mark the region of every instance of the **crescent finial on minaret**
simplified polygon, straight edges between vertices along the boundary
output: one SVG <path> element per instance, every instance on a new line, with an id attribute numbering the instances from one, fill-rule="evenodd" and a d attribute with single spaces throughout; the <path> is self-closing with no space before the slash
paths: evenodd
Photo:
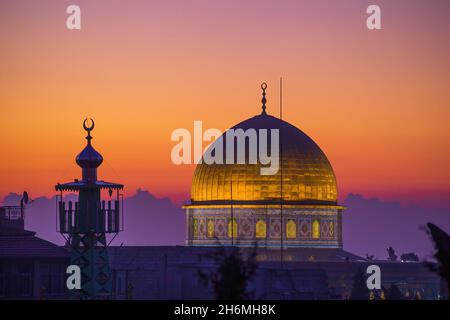
<path id="1" fill-rule="evenodd" d="M 92 122 L 92 123 L 90 127 L 86 127 L 88 126 L 86 124 L 88 120 L 87 116 L 83 122 L 83 126 L 86 131 L 89 132 L 93 130 L 95 125 L 94 120 L 91 118 L 88 119 Z"/>
<path id="2" fill-rule="evenodd" d="M 91 122 L 92 123 L 90 127 L 87 126 L 88 119 L 87 116 L 83 122 L 83 128 L 88 132 L 88 136 L 86 138 L 88 141 L 89 144 L 92 138 L 90 132 L 94 129 L 95 125 L 94 119 L 90 118 L 89 119 Z"/>

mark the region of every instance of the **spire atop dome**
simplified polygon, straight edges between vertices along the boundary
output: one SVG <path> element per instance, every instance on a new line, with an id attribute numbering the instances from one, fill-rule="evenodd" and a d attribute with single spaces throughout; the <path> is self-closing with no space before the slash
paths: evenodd
<path id="1" fill-rule="evenodd" d="M 267 85 L 264 81 L 261 85 L 261 89 L 263 90 L 262 95 L 262 101 L 261 99 L 262 105 L 262 111 L 261 115 L 267 115 L 266 110 L 266 101 L 267 103 L 266 97 L 266 93 Z"/>
<path id="2" fill-rule="evenodd" d="M 87 181 L 92 182 L 96 181 L 97 176 L 96 169 L 103 163 L 103 156 L 99 153 L 92 147 L 91 142 L 92 139 L 91 132 L 94 128 L 95 124 L 92 118 L 90 118 L 91 124 L 88 128 L 87 122 L 88 124 L 88 119 L 86 118 L 83 123 L 83 128 L 87 131 L 88 135 L 86 136 L 87 144 L 85 147 L 76 158 L 77 163 L 83 170 L 83 180 Z"/>

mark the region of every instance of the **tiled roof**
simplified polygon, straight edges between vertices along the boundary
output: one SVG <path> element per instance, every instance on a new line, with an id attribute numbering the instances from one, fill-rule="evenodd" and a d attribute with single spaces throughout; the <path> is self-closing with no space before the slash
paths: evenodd
<path id="1" fill-rule="evenodd" d="M 10 234 L 2 233 L 0 236 L 0 258 L 68 258 L 69 254 L 67 250 L 52 243 L 34 236 L 33 233 L 29 234 L 25 233 L 19 234 Z"/>

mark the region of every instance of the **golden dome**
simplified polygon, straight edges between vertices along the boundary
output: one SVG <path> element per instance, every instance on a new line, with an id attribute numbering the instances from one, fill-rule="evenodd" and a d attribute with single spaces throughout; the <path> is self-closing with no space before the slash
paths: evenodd
<path id="1" fill-rule="evenodd" d="M 192 182 L 191 195 L 192 204 L 219 204 L 232 201 L 241 203 L 256 204 L 272 203 L 280 200 L 281 192 L 281 174 L 283 190 L 282 194 L 284 203 L 313 204 L 337 204 L 337 192 L 336 179 L 330 163 L 325 155 L 315 142 L 299 129 L 292 125 L 282 120 L 269 115 L 263 113 L 240 123 L 233 128 L 246 130 L 250 128 L 259 129 L 279 129 L 279 133 L 282 151 L 281 155 L 280 170 L 274 175 L 260 175 L 261 164 L 207 164 L 203 162 L 197 165 Z M 231 198 L 231 189 L 234 194 Z M 217 139 L 210 148 L 218 141 Z M 225 139 L 225 134 L 221 136 Z"/>

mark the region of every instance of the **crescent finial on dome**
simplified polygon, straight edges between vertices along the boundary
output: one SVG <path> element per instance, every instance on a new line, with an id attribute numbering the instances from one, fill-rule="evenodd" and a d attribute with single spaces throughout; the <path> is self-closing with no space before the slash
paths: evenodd
<path id="1" fill-rule="evenodd" d="M 262 111 L 261 115 L 267 115 L 266 110 L 266 101 L 267 103 L 266 97 L 266 93 L 267 85 L 264 81 L 261 85 L 261 89 L 263 90 L 262 95 L 262 101 L 261 99 L 262 105 Z"/>

